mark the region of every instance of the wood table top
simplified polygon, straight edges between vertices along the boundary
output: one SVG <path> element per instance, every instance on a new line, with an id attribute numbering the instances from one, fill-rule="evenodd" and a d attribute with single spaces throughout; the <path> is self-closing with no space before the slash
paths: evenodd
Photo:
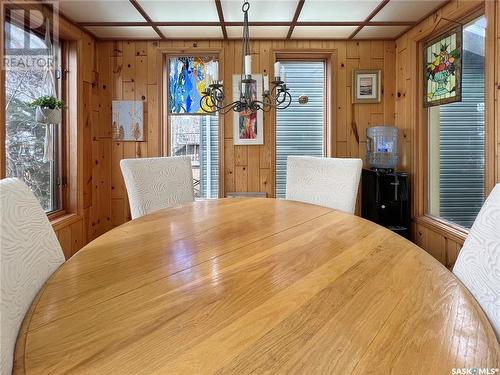
<path id="1" fill-rule="evenodd" d="M 452 368 L 499 368 L 500 348 L 492 329 L 480 307 L 453 274 L 419 247 L 380 226 L 355 216 L 313 205 L 275 199 L 222 199 L 196 202 L 182 207 L 165 210 L 128 222 L 93 241 L 64 264 L 47 283 L 35 300 L 24 322 L 16 347 L 15 373 L 40 374 L 52 373 L 125 374 L 295 373 L 300 374 L 452 374 Z"/>

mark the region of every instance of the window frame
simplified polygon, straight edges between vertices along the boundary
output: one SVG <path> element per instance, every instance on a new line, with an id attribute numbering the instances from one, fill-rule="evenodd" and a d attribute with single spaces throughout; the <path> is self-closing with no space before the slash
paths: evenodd
<path id="1" fill-rule="evenodd" d="M 49 221 L 54 220 L 67 214 L 68 199 L 67 180 L 68 171 L 70 167 L 68 163 L 68 143 L 69 143 L 67 127 L 69 123 L 68 116 L 68 112 L 65 108 L 62 113 L 62 121 L 57 130 L 57 145 L 58 149 L 57 154 L 58 172 L 59 170 L 58 177 L 59 181 L 56 181 L 57 185 L 58 199 L 60 203 L 58 209 L 47 213 Z M 66 103 L 69 96 L 69 82 L 67 78 L 69 55 L 69 42 L 61 39 L 60 41 L 61 64 L 60 93 L 60 99 Z"/>
<path id="2" fill-rule="evenodd" d="M 272 52 L 273 57 L 271 67 L 275 62 L 284 60 L 293 61 L 323 61 L 325 65 L 325 81 L 324 104 L 325 111 L 324 122 L 324 136 L 323 157 L 333 157 L 337 155 L 338 150 L 333 148 L 336 143 L 337 131 L 336 127 L 335 108 L 337 108 L 337 95 L 334 95 L 336 87 L 337 79 L 338 74 L 333 74 L 333 68 L 337 66 L 337 49 L 330 50 L 320 49 L 313 49 L 303 52 L 286 49 L 273 49 Z M 272 162 L 271 169 L 272 167 L 274 181 L 273 186 L 273 197 L 276 197 L 276 125 L 277 121 L 276 110 L 272 110 L 270 124 L 272 131 L 272 139 L 273 145 L 271 158 Z"/>
<path id="3" fill-rule="evenodd" d="M 66 121 L 64 137 L 66 142 L 64 146 L 64 166 L 66 174 L 64 184 L 65 212 L 49 220 L 55 232 L 68 229 L 73 225 L 81 221 L 89 215 L 89 207 L 85 205 L 89 196 L 86 192 L 83 176 L 85 168 L 83 149 L 85 136 L 85 105 L 81 98 L 90 99 L 89 94 L 85 92 L 84 87 L 90 85 L 94 86 L 98 77 L 90 72 L 88 68 L 92 62 L 92 56 L 88 49 L 94 42 L 92 37 L 88 33 L 83 33 L 64 18 L 59 18 L 57 25 L 61 44 L 64 40 L 66 46 L 67 66 L 65 73 L 66 83 L 66 109 L 64 114 Z M 5 126 L 0 126 L 0 177 L 4 179 L 6 166 L 5 155 Z M 5 91 L 0 89 L 0 105 L 5 105 Z M 0 68 L 0 76 L 1 82 L 5 86 L 5 71 Z M 33 4 L 25 7 L 20 3 L 15 6 L 29 10 L 33 9 Z M 42 3 L 35 6 L 43 15 L 45 10 Z M 5 111 L 0 111 L 0 121 L 5 122 Z M 1 7 L 2 19 L 2 27 L 5 20 L 4 7 Z M 3 39 L 0 37 L 1 53 L 3 58 Z"/>
<path id="4" fill-rule="evenodd" d="M 302 53 L 281 53 L 276 55 L 275 61 L 280 62 L 322 62 L 324 66 L 324 77 L 323 106 L 324 110 L 323 123 L 323 140 L 322 157 L 329 157 L 332 153 L 331 145 L 335 143 L 331 141 L 331 132 L 328 125 L 330 122 L 330 106 L 328 105 L 331 95 L 329 75 L 330 63 L 331 59 L 327 55 L 321 54 L 314 54 L 309 57 Z M 278 184 L 277 175 L 277 136 L 277 119 L 276 110 L 274 110 L 275 117 L 274 132 L 275 132 L 274 141 L 274 196 L 277 197 L 277 188 Z"/>
<path id="5" fill-rule="evenodd" d="M 428 212 L 430 171 L 429 164 L 429 108 L 424 108 L 423 101 L 423 94 L 424 65 L 423 61 L 424 51 L 424 44 L 428 41 L 433 39 L 436 33 L 443 33 L 456 27 L 456 23 L 466 24 L 483 15 L 489 21 L 488 13 L 482 3 L 475 11 L 453 20 L 457 22 L 444 22 L 442 27 L 437 27 L 432 35 L 426 35 L 417 41 L 417 80 L 415 90 L 416 94 L 416 103 L 417 127 L 415 144 L 416 178 L 414 184 L 416 192 L 413 196 L 415 200 L 415 206 L 414 219 L 417 224 L 422 224 L 435 229 L 447 237 L 463 242 L 469 233 L 469 229 L 439 217 L 432 215 Z M 492 76 L 492 64 L 487 64 L 491 54 L 489 47 L 491 36 L 491 28 L 487 28 L 485 38 L 485 147 L 485 198 L 494 185 L 494 170 L 491 166 L 495 159 L 494 149 L 491 145 L 494 123 L 491 119 L 492 97 L 488 84 Z"/>
<path id="6" fill-rule="evenodd" d="M 170 117 L 168 109 L 169 87 L 168 83 L 169 59 L 172 58 L 187 56 L 214 56 L 219 62 L 219 78 L 225 82 L 233 82 L 224 77 L 225 72 L 224 67 L 223 48 L 197 48 L 197 44 L 193 42 L 193 46 L 182 49 L 159 48 L 157 51 L 159 60 L 160 58 L 162 63 L 158 63 L 158 76 L 161 77 L 162 83 L 160 87 L 161 92 L 159 93 L 161 113 L 161 143 L 159 149 L 159 154 L 163 156 L 171 156 L 171 138 Z M 231 116 L 233 112 L 223 115 L 217 112 L 219 128 L 219 142 L 218 146 L 219 158 L 219 185 L 218 198 L 224 197 L 224 168 L 225 120 L 226 116 Z M 178 114 L 174 116 L 183 116 L 183 114 Z M 191 116 L 193 114 L 184 114 Z"/>
<path id="7" fill-rule="evenodd" d="M 66 161 L 66 139 L 67 111 L 63 110 L 62 122 L 53 128 L 55 135 L 54 137 L 56 149 L 54 153 L 55 163 L 57 164 L 55 168 L 56 174 L 52 183 L 55 187 L 51 193 L 57 202 L 57 209 L 45 212 L 50 222 L 67 214 L 66 206 L 67 202 L 66 185 L 68 167 Z M 66 65 L 68 58 L 66 48 L 67 42 L 60 38 L 59 43 L 59 51 L 61 62 L 61 77 L 57 82 L 59 93 L 59 98 L 66 102 L 68 89 L 66 83 L 65 75 L 67 70 Z M 2 116 L 0 120 L 3 122 L 2 130 L 0 139 L 2 143 L 1 152 L 0 174 L 2 178 L 6 177 L 6 143 L 7 139 L 5 111 L 2 111 Z M 5 85 L 6 81 L 5 70 L 2 69 L 1 77 L 2 91 L 0 103 L 4 107 L 6 98 L 5 93 L 6 88 Z M 2 19 L 2 29 L 9 22 L 16 24 L 15 19 Z M 4 41 L 2 38 L 2 57 L 4 52 Z M 44 35 L 33 33 L 40 38 L 44 38 Z"/>

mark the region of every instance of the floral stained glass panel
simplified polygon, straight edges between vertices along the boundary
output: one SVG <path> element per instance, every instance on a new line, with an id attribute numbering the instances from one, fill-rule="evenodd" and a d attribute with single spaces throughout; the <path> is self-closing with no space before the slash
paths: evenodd
<path id="1" fill-rule="evenodd" d="M 426 44 L 424 49 L 425 57 L 425 64 L 424 105 L 427 107 L 454 102 L 461 101 L 461 83 L 462 61 L 462 31 L 460 26 L 452 31 L 442 35 Z"/>

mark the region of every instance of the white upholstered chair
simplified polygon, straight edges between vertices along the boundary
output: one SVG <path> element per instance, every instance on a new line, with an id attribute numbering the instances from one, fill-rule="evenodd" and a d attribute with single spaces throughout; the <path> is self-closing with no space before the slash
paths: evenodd
<path id="1" fill-rule="evenodd" d="M 458 258 L 452 272 L 462 281 L 481 306 L 492 325 L 498 338 L 500 339 L 500 184 L 497 184 L 485 202 L 478 215 L 459 254 Z"/>
<path id="2" fill-rule="evenodd" d="M 148 158 L 126 159 L 121 160 L 120 164 L 126 187 L 133 219 L 161 209 L 171 207 L 185 203 L 194 201 L 193 177 L 192 172 L 191 161 L 189 157 L 159 157 L 157 158 Z"/>
<path id="3" fill-rule="evenodd" d="M 356 201 L 362 166 L 362 159 L 324 158 L 300 156 L 289 156 L 287 162 L 286 195 L 286 199 L 300 201 L 307 203 L 315 204 L 343 211 L 350 213 L 354 213 Z"/>
<path id="4" fill-rule="evenodd" d="M 36 295 L 47 280 L 53 273 L 65 260 L 61 247 L 44 211 L 31 191 L 24 183 L 17 179 L 8 178 L 0 181 L 0 282 L 0 351 L 1 355 L 0 374 L 10 374 L 12 370 L 15 345 L 19 330 L 25 315 Z"/>

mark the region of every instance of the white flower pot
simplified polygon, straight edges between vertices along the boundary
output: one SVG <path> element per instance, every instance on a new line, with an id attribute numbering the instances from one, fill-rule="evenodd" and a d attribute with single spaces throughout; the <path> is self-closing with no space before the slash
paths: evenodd
<path id="1" fill-rule="evenodd" d="M 54 109 L 37 107 L 36 110 L 36 121 L 40 123 L 47 124 L 60 124 L 62 120 L 62 113 L 61 109 Z"/>

